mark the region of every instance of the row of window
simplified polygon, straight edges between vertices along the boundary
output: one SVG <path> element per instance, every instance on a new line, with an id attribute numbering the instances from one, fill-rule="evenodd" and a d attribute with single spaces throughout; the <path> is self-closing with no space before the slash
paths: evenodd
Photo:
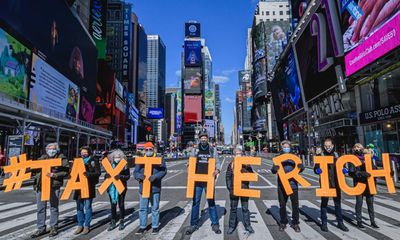
<path id="1" fill-rule="evenodd" d="M 267 19 L 265 20 L 267 22 L 272 21 L 285 21 L 285 19 Z M 260 19 L 259 21 L 260 23 L 265 21 L 263 19 Z"/>
<path id="2" fill-rule="evenodd" d="M 270 16 L 270 11 L 265 11 L 267 12 L 262 11 L 261 14 L 261 15 L 265 16 L 263 15 L 267 16 Z M 279 15 L 282 15 L 280 16 L 284 15 L 284 11 L 279 11 Z M 276 14 L 276 12 L 274 11 L 272 11 L 272 15 L 275 16 Z M 286 11 L 286 15 L 289 15 L 289 11 Z"/>

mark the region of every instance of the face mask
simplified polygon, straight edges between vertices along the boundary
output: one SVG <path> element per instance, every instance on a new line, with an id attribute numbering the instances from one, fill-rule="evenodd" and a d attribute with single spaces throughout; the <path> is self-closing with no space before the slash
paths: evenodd
<path id="1" fill-rule="evenodd" d="M 283 148 L 283 152 L 286 153 L 290 153 L 291 149 L 289 148 Z"/>
<path id="2" fill-rule="evenodd" d="M 331 147 L 324 147 L 325 149 L 328 153 L 332 152 L 333 148 L 333 146 L 329 146 Z"/>
<path id="3" fill-rule="evenodd" d="M 53 157 L 57 154 L 57 150 L 53 149 L 50 149 L 46 151 L 46 152 L 49 157 Z"/>
<path id="4" fill-rule="evenodd" d="M 200 144 L 203 145 L 203 146 L 208 144 L 208 141 L 206 140 L 200 140 Z"/>
<path id="5" fill-rule="evenodd" d="M 87 154 L 81 154 L 82 159 L 83 158 L 86 158 L 90 156 Z"/>
<path id="6" fill-rule="evenodd" d="M 364 153 L 360 150 L 355 150 L 355 152 L 354 150 L 355 154 L 360 156 Z"/>
<path id="7" fill-rule="evenodd" d="M 147 151 L 146 154 L 147 157 L 152 157 L 154 155 L 154 151 Z"/>
<path id="8" fill-rule="evenodd" d="M 114 157 L 114 162 L 119 163 L 121 160 L 121 158 L 117 157 L 115 159 Z"/>

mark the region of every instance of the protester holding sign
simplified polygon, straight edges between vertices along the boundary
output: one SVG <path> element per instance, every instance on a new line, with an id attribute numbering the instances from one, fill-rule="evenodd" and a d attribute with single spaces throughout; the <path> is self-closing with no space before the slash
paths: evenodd
<path id="1" fill-rule="evenodd" d="M 208 165 L 211 158 L 215 159 L 217 163 L 213 174 L 215 178 L 220 172 L 220 163 L 215 148 L 211 147 L 209 142 L 208 133 L 206 129 L 202 129 L 199 134 L 200 143 L 198 147 L 197 153 L 196 168 L 196 174 L 208 174 Z M 193 200 L 193 204 L 191 212 L 191 224 L 190 228 L 186 232 L 186 236 L 191 234 L 198 229 L 199 218 L 200 204 L 201 198 L 203 191 L 206 191 L 207 184 L 204 182 L 196 182 Z M 219 225 L 217 211 L 214 198 L 212 199 L 207 199 L 209 209 L 209 213 L 212 225 L 212 230 L 217 234 L 221 234 L 221 229 L 220 231 Z"/>
<path id="2" fill-rule="evenodd" d="M 324 142 L 320 156 L 333 156 L 334 160 L 333 164 L 328 165 L 328 169 L 329 183 L 330 188 L 334 188 L 336 191 L 336 197 L 333 197 L 335 209 L 335 213 L 338 223 L 337 227 L 343 231 L 348 232 L 348 228 L 344 225 L 341 204 L 341 191 L 339 186 L 338 179 L 336 172 L 336 162 L 339 157 L 338 153 L 334 151 L 334 143 L 332 138 L 327 137 Z M 322 219 L 321 230 L 327 233 L 328 229 L 327 224 L 327 219 L 328 205 L 329 197 L 321 197 L 321 221 Z M 319 164 L 315 164 L 314 168 L 314 172 L 318 175 L 322 174 L 322 170 Z"/>
<path id="3" fill-rule="evenodd" d="M 113 178 L 121 180 L 125 188 L 122 193 L 118 192 L 116 187 L 113 182 L 108 188 L 107 191 L 109 196 L 111 207 L 111 221 L 107 231 L 111 231 L 116 228 L 117 216 L 117 203 L 120 211 L 120 216 L 119 218 L 120 222 L 119 226 L 119 230 L 123 230 L 125 226 L 124 224 L 125 210 L 125 197 L 127 189 L 127 181 L 129 180 L 130 176 L 129 168 L 125 166 L 121 172 Z M 126 157 L 122 150 L 117 149 L 109 153 L 107 157 L 112 166 L 113 170 L 121 160 L 126 159 Z M 109 178 L 111 177 L 107 172 L 104 178 Z"/>
<path id="4" fill-rule="evenodd" d="M 288 195 L 283 187 L 283 186 L 278 176 L 278 196 L 280 207 L 280 222 L 279 231 L 284 231 L 288 223 L 286 207 L 287 201 L 289 197 L 292 204 L 292 212 L 293 210 L 292 218 L 292 222 L 291 226 L 296 232 L 300 232 L 299 221 L 299 210 L 298 187 L 298 182 L 294 179 L 290 179 L 290 185 L 293 191 L 292 195 Z M 302 163 L 296 165 L 296 163 L 292 160 L 289 159 L 281 162 L 285 173 L 293 171 L 296 167 L 300 169 L 300 172 L 304 171 L 305 167 Z M 290 141 L 285 140 L 281 142 L 281 149 L 282 154 L 287 154 L 292 152 L 291 145 Z M 272 173 L 275 174 L 279 171 L 279 166 L 274 164 L 271 170 Z"/>
<path id="5" fill-rule="evenodd" d="M 364 155 L 373 153 L 368 150 L 369 149 L 364 149 L 363 144 L 358 143 L 353 146 L 353 154 L 359 158 L 362 164 L 356 168 L 353 164 L 349 164 L 349 174 L 353 179 L 355 187 L 359 183 L 367 184 L 365 190 L 361 195 L 356 196 L 356 216 L 357 224 L 358 228 L 363 229 L 365 228 L 362 222 L 362 210 L 363 198 L 365 195 L 369 215 L 370 219 L 372 228 L 379 228 L 375 221 L 375 216 L 373 203 L 374 199 L 373 195 L 370 192 L 368 185 L 368 179 L 372 175 L 366 171 L 365 164 L 365 159 Z M 373 169 L 377 169 L 374 163 L 373 165 Z"/>
<path id="6" fill-rule="evenodd" d="M 230 205 L 229 226 L 227 234 L 231 234 L 235 231 L 237 224 L 237 208 L 240 199 L 241 204 L 243 220 L 243 224 L 246 231 L 250 233 L 255 233 L 251 226 L 250 217 L 250 212 L 248 208 L 248 203 L 249 197 L 239 197 L 234 195 L 234 173 L 233 175 L 234 169 L 234 159 L 232 159 L 232 162 L 228 164 L 226 175 L 226 186 L 229 192 L 230 200 Z M 253 171 L 251 165 L 242 165 L 241 173 L 252 173 Z M 240 148 L 236 148 L 234 153 L 236 157 L 242 157 L 242 152 Z M 244 181 L 242 184 L 242 188 L 249 189 L 249 182 Z"/>
<path id="7" fill-rule="evenodd" d="M 61 158 L 62 160 L 62 166 L 56 167 L 52 167 L 50 172 L 45 176 L 50 177 L 50 235 L 51 236 L 56 236 L 58 233 L 58 223 L 59 209 L 60 193 L 60 189 L 63 185 L 64 179 L 68 174 L 69 170 L 69 166 L 67 158 L 61 153 L 58 143 L 51 143 L 46 146 L 46 154 L 42 155 L 38 160 L 43 160 Z M 40 169 L 32 169 L 32 172 L 36 174 L 34 178 L 34 184 L 33 186 L 36 193 L 37 207 L 37 231 L 31 235 L 31 238 L 36 238 L 45 234 L 46 232 L 46 215 L 47 201 L 42 201 L 41 197 L 42 195 L 42 174 Z M 44 188 L 43 191 L 47 191 Z"/>
<path id="8" fill-rule="evenodd" d="M 92 204 L 93 200 L 96 196 L 96 185 L 99 181 L 100 173 L 101 175 L 100 165 L 97 159 L 92 156 L 92 152 L 89 146 L 85 146 L 80 149 L 80 156 L 83 160 L 85 168 L 85 172 L 84 175 L 88 178 L 88 182 L 89 198 L 82 198 L 80 190 L 76 190 L 73 197 L 77 204 L 77 219 L 78 227 L 74 233 L 76 235 L 81 234 L 81 233 L 85 235 L 89 233 L 90 229 L 90 224 L 92 217 Z"/>
<path id="9" fill-rule="evenodd" d="M 145 168 L 143 164 L 136 164 L 134 174 L 135 179 L 139 182 L 139 197 L 140 209 L 139 211 L 140 227 L 136 234 L 139 235 L 144 233 L 147 226 L 147 219 L 149 202 L 151 202 L 152 210 L 152 234 L 157 234 L 159 231 L 159 220 L 160 212 L 159 208 L 162 178 L 166 175 L 167 171 L 165 162 L 163 159 L 161 165 L 152 165 L 151 173 L 150 177 L 145 175 Z M 147 158 L 156 157 L 154 146 L 151 142 L 147 142 L 144 146 L 145 156 L 143 157 Z M 143 197 L 143 182 L 147 178 L 151 182 L 151 188 L 150 197 Z"/>

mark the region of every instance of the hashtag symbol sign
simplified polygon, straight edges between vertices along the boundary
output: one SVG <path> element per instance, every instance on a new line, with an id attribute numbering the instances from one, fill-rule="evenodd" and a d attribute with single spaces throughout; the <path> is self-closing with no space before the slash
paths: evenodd
<path id="1" fill-rule="evenodd" d="M 3 181 L 3 186 L 5 186 L 6 187 L 4 191 L 7 192 L 14 190 L 20 189 L 22 185 L 23 181 L 29 180 L 31 177 L 31 172 L 26 172 L 27 168 L 29 168 L 32 161 L 30 160 L 26 161 L 26 154 L 23 154 L 18 157 L 11 157 L 10 160 L 10 165 L 4 167 L 4 173 L 10 173 L 9 177 Z"/>

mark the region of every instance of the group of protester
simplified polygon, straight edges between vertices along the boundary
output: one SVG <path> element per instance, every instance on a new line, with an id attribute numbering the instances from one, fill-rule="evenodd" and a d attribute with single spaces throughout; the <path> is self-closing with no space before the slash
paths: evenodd
<path id="1" fill-rule="evenodd" d="M 30 237 L 35 238 L 46 234 L 46 208 L 48 201 L 50 205 L 50 237 L 58 234 L 60 189 L 63 185 L 63 180 L 69 176 L 69 164 L 67 158 L 61 153 L 57 143 L 53 143 L 46 146 L 46 153 L 38 159 L 42 160 L 58 158 L 62 158 L 62 166 L 52 168 L 47 175 L 51 180 L 50 201 L 41 200 L 41 171 L 36 172 L 34 186 L 37 202 L 37 231 Z M 152 223 L 152 234 L 158 234 L 160 225 L 159 221 L 160 213 L 159 205 L 161 196 L 162 180 L 167 171 L 164 159 L 160 165 L 153 165 L 151 176 L 145 176 L 144 165 L 136 164 L 133 174 L 134 178 L 139 184 L 139 214 L 140 226 L 136 234 L 142 234 L 146 232 L 148 208 L 151 203 Z M 89 147 L 81 147 L 79 156 L 84 160 L 85 170 L 84 175 L 88 178 L 89 198 L 82 198 L 80 191 L 75 191 L 73 197 L 76 202 L 76 211 L 77 227 L 73 234 L 89 234 L 92 215 L 92 203 L 96 195 L 96 186 L 99 182 L 101 171 L 99 160 L 94 157 Z M 250 214 L 248 207 L 249 197 L 239 197 L 234 195 L 234 186 L 233 182 L 235 165 L 233 160 L 228 165 L 226 172 L 226 186 L 229 192 L 230 200 L 229 226 L 226 234 L 232 234 L 236 229 L 238 222 L 237 214 L 239 200 L 241 204 L 244 228 L 248 232 L 253 234 L 255 230 L 251 227 Z M 116 187 L 112 183 L 107 191 L 109 197 L 111 210 L 111 217 L 108 232 L 117 228 L 122 231 L 124 229 L 125 207 L 124 203 L 127 190 L 127 182 L 130 178 L 130 169 L 126 167 L 114 178 L 121 180 L 126 189 L 122 193 L 118 192 Z M 284 231 L 289 223 L 286 211 L 286 205 L 289 198 L 292 204 L 292 219 L 291 226 L 296 232 L 300 232 L 299 221 L 299 207 L 298 184 L 295 180 L 290 180 L 290 185 L 293 190 L 293 194 L 287 195 L 278 177 L 278 196 L 280 208 L 280 219 L 279 230 Z M 196 165 L 196 174 L 208 174 L 208 165 L 211 158 L 216 159 L 216 165 L 212 176 L 216 177 L 221 171 L 221 164 L 215 148 L 209 143 L 207 130 L 203 129 L 199 134 L 199 141 L 198 148 L 191 150 L 191 156 L 197 158 Z M 195 185 L 193 201 L 191 212 L 190 225 L 184 234 L 192 235 L 199 227 L 200 202 L 203 194 L 207 189 L 206 183 L 198 182 Z M 350 165 L 346 171 L 354 180 L 354 184 L 361 182 L 366 183 L 370 175 L 365 169 L 364 154 L 368 153 L 361 144 L 356 144 L 353 148 L 353 153 L 361 160 L 362 165 L 357 167 Z M 329 175 L 329 184 L 331 188 L 336 188 L 337 196 L 333 198 L 338 225 L 337 227 L 344 231 L 349 231 L 343 222 L 341 203 L 341 193 L 334 163 L 328 167 Z M 373 197 L 367 187 L 364 193 L 356 197 L 356 215 L 359 228 L 364 228 L 361 215 L 363 197 L 366 198 L 372 228 L 378 228 L 374 218 Z M 217 209 L 214 199 L 207 199 L 209 216 L 211 221 L 211 230 L 217 234 L 222 234 L 219 225 Z M 334 141 L 328 137 L 324 142 L 320 156 L 333 156 L 336 162 L 339 156 L 334 149 Z M 105 154 L 114 169 L 122 159 L 126 159 L 124 152 L 119 149 L 115 149 Z M 321 231 L 328 231 L 327 222 L 328 197 L 321 197 Z M 289 172 L 298 167 L 301 173 L 305 168 L 303 164 L 297 164 L 289 159 L 282 162 L 283 171 Z M 156 157 L 155 145 L 149 142 L 144 145 L 144 157 Z M 151 193 L 149 198 L 142 197 L 143 181 L 147 178 L 151 183 Z M 291 153 L 292 149 L 290 141 L 282 141 L 281 146 L 281 153 Z M 242 165 L 241 173 L 254 171 L 250 165 Z M 243 155 L 242 148 L 235 148 L 234 155 L 239 157 Z M 319 175 L 323 172 L 317 163 L 314 167 L 314 172 Z M 274 164 L 270 172 L 276 174 L 280 167 Z M 242 188 L 249 189 L 249 182 L 242 182 Z M 103 178 L 112 177 L 106 173 Z M 117 204 L 119 209 L 119 216 L 117 212 Z"/>

